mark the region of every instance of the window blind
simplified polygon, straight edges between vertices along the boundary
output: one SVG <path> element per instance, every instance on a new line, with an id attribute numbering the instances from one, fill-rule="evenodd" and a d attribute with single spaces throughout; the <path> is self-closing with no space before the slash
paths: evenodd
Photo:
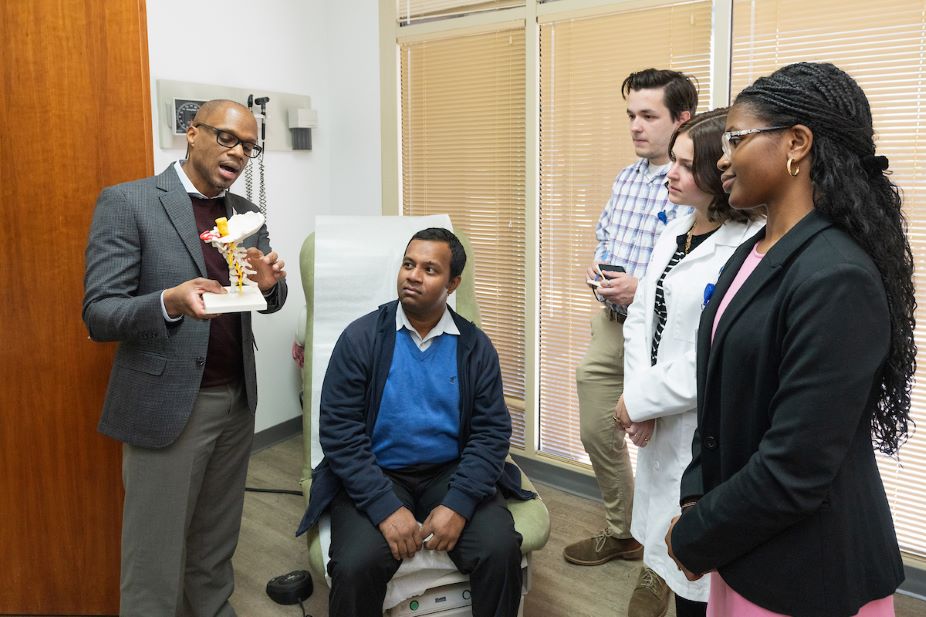
<path id="1" fill-rule="evenodd" d="M 922 357 L 926 347 L 926 284 L 926 174 L 921 161 L 926 142 L 926 122 L 923 109 L 926 97 L 924 42 L 926 35 L 925 3 L 921 0 L 880 0 L 876 3 L 790 0 L 734 0 L 731 66 L 731 91 L 735 94 L 751 82 L 785 64 L 800 61 L 831 61 L 854 77 L 865 91 L 872 105 L 878 153 L 888 156 L 894 180 L 904 191 L 904 208 L 909 224 L 909 237 L 915 260 L 918 305 L 916 339 L 920 351 L 913 397 L 913 414 L 920 429 L 901 450 L 899 462 L 879 455 L 879 462 L 902 550 L 926 557 L 926 358 Z"/>
<path id="2" fill-rule="evenodd" d="M 578 406 L 575 388 L 575 370 L 585 353 L 590 337 L 590 319 L 599 306 L 584 282 L 586 268 L 592 261 L 596 246 L 595 227 L 619 171 L 636 160 L 630 137 L 625 103 L 620 92 L 622 81 L 632 72 L 651 67 L 680 70 L 697 78 L 702 111 L 710 100 L 711 1 L 701 1 L 663 6 L 588 18 L 555 20 L 540 24 L 540 110 L 540 298 L 539 417 L 540 451 L 551 455 L 587 464 L 589 460 L 580 441 Z"/>
<path id="3" fill-rule="evenodd" d="M 524 283 L 525 254 L 525 42 L 523 28 L 489 33 L 401 44 L 402 182 L 403 212 L 410 215 L 449 213 L 455 228 L 465 232 L 472 243 L 476 293 L 483 327 L 499 352 L 506 397 L 514 425 L 512 444 L 524 447 L 524 373 L 526 294 Z"/>
<path id="4" fill-rule="evenodd" d="M 525 0 L 396 0 L 397 13 L 399 24 L 403 26 L 424 21 L 430 21 L 495 10 L 525 5 Z"/>

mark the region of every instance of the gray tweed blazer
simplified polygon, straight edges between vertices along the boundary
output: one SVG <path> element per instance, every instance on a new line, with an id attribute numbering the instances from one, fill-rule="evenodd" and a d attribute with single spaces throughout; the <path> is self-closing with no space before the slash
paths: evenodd
<path id="1" fill-rule="evenodd" d="M 188 421 L 200 385 L 207 352 L 210 322 L 186 318 L 171 324 L 164 320 L 159 296 L 163 290 L 194 278 L 207 276 L 203 253 L 203 243 L 198 236 L 191 201 L 172 166 L 157 176 L 105 188 L 98 198 L 86 249 L 85 291 L 82 316 L 93 341 L 119 341 L 99 426 L 102 433 L 135 446 L 154 448 L 166 447 L 176 440 Z M 250 312 L 243 312 L 241 318 L 245 385 L 249 407 L 253 413 L 257 406 L 255 348 Z M 229 217 L 236 212 L 257 211 L 256 206 L 242 197 L 228 193 L 225 200 Z M 267 299 L 269 313 L 281 309 L 288 290 L 284 279 Z M 267 254 L 271 250 L 265 225 L 258 232 L 245 240 L 243 246 L 255 246 Z"/>

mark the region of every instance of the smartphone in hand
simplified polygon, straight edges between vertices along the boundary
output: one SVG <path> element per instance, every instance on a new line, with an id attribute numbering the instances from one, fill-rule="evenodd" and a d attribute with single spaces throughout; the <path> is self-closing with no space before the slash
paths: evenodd
<path id="1" fill-rule="evenodd" d="M 605 264 L 597 264 L 596 267 L 600 278 L 592 279 L 587 279 L 587 284 L 595 288 L 600 287 L 600 280 L 605 278 L 603 272 L 607 271 L 625 273 L 626 271 L 624 267 L 619 265 Z"/>

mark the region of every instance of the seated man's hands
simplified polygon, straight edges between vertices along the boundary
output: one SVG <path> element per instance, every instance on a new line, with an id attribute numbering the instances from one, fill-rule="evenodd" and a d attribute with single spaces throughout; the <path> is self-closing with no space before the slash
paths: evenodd
<path id="1" fill-rule="evenodd" d="M 379 529 L 385 538 L 393 555 L 396 560 L 408 559 L 414 556 L 421 546 L 423 535 L 419 524 L 410 510 L 405 507 L 401 507 L 379 524 Z"/>
<path id="2" fill-rule="evenodd" d="M 449 551 L 454 548 L 467 521 L 464 517 L 453 510 L 443 505 L 438 505 L 429 515 L 423 524 L 421 534 L 425 538 L 433 534 L 430 540 L 425 543 L 425 548 L 432 550 Z"/>

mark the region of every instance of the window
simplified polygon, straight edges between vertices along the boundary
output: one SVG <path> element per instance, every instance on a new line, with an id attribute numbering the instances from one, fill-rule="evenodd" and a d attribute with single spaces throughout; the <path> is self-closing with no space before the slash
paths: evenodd
<path id="1" fill-rule="evenodd" d="M 588 464 L 588 459 L 580 440 L 575 373 L 590 340 L 589 321 L 599 306 L 584 283 L 585 272 L 595 253 L 595 225 L 610 195 L 611 184 L 621 169 L 637 160 L 629 136 L 626 108 L 620 90 L 623 81 L 631 72 L 649 67 L 669 68 L 693 75 L 699 83 L 699 101 L 705 110 L 710 97 L 711 2 L 705 1 L 578 19 L 553 20 L 541 24 L 540 37 L 540 320 L 539 432 L 541 452 Z"/>
<path id="2" fill-rule="evenodd" d="M 419 22 L 431 21 L 461 16 L 517 6 L 524 6 L 526 0 L 396 0 L 398 22 L 404 26 Z"/>
<path id="3" fill-rule="evenodd" d="M 448 212 L 455 226 L 471 239 L 476 274 L 475 287 L 483 326 L 499 353 L 506 396 L 512 415 L 514 445 L 524 446 L 525 338 L 526 290 L 524 284 L 525 256 L 525 51 L 524 28 L 401 44 L 403 212 L 414 216 Z"/>
<path id="4" fill-rule="evenodd" d="M 756 78 L 794 60 L 832 61 L 856 77 L 872 101 L 879 152 L 889 157 L 895 181 L 903 188 L 910 240 L 917 263 L 917 290 L 926 290 L 926 173 L 917 161 L 926 145 L 925 21 L 923 0 L 883 0 L 876 3 L 792 0 L 493 0 L 396 0 L 396 14 L 383 17 L 395 31 L 400 53 L 400 80 L 384 71 L 384 109 L 401 99 L 401 132 L 390 141 L 384 124 L 384 160 L 401 149 L 401 191 L 388 192 L 387 200 L 400 193 L 405 214 L 448 213 L 473 243 L 483 326 L 499 350 L 508 401 L 516 428 L 513 443 L 527 455 L 581 468 L 588 460 L 580 442 L 574 373 L 589 343 L 589 320 L 596 305 L 582 281 L 595 247 L 594 228 L 617 172 L 634 161 L 620 85 L 629 72 L 651 66 L 673 68 L 696 76 L 702 111 L 726 96 L 727 83 L 733 95 Z M 900 463 L 886 458 L 879 460 L 903 551 L 926 557 L 926 359 L 920 358 L 913 404 L 919 430 L 902 449 Z M 918 345 L 926 353 L 926 296 L 920 298 Z M 399 162 L 392 183 L 399 186 Z M 401 94 L 388 90 L 400 82 Z"/>
<path id="5" fill-rule="evenodd" d="M 926 557 L 926 403 L 926 337 L 923 330 L 926 325 L 926 222 L 926 174 L 919 159 L 926 144 L 926 123 L 922 109 L 926 99 L 926 58 L 923 54 L 923 42 L 926 38 L 926 19 L 922 0 L 881 0 L 877 3 L 787 0 L 734 0 L 730 83 L 733 95 L 760 76 L 771 73 L 780 66 L 799 61 L 831 61 L 854 77 L 865 91 L 872 105 L 878 153 L 888 156 L 894 181 L 903 189 L 910 241 L 916 263 L 916 282 L 918 305 L 916 340 L 920 351 L 913 399 L 914 415 L 919 429 L 900 451 L 900 462 L 879 456 L 880 470 L 890 502 L 901 549 Z"/>

